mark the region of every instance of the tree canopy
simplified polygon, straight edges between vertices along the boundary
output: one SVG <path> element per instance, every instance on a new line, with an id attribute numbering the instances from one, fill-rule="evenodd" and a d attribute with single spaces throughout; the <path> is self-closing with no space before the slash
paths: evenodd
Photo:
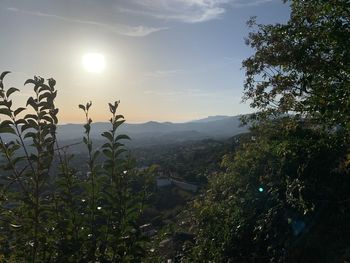
<path id="1" fill-rule="evenodd" d="M 323 124 L 349 126 L 350 114 L 350 2 L 346 0 L 333 0 L 329 1 L 315 0 L 304 1 L 300 0 L 284 1 L 290 3 L 291 11 L 290 19 L 286 24 L 266 25 L 257 24 L 253 18 L 248 22 L 252 28 L 257 27 L 257 31 L 250 33 L 246 41 L 256 52 L 242 63 L 246 71 L 245 93 L 244 99 L 251 100 L 251 106 L 263 111 L 278 113 L 294 113 L 314 118 Z"/>
<path id="2" fill-rule="evenodd" d="M 187 262 L 341 262 L 349 260 L 350 229 L 348 225 L 350 210 L 349 138 L 350 130 L 350 2 L 346 0 L 294 0 L 285 2 L 290 4 L 291 14 L 289 21 L 284 24 L 267 25 L 257 24 L 254 17 L 247 23 L 254 31 L 250 33 L 246 41 L 254 50 L 254 54 L 242 62 L 246 72 L 245 90 L 243 99 L 251 102 L 251 106 L 258 111 L 249 118 L 255 120 L 250 136 L 241 142 L 241 146 L 234 156 L 225 156 L 223 164 L 227 171 L 210 178 L 207 193 L 193 203 L 193 217 L 198 237 Z"/>

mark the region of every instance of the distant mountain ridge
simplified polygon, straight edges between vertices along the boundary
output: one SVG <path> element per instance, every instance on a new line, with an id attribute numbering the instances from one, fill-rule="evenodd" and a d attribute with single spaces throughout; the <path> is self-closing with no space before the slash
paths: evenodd
<path id="1" fill-rule="evenodd" d="M 206 118 L 182 123 L 161 122 L 151 121 L 139 124 L 125 123 L 119 129 L 119 133 L 124 133 L 129 135 L 133 140 L 132 144 L 140 142 L 140 141 L 152 143 L 176 142 L 180 141 L 213 138 L 227 138 L 247 131 L 247 127 L 240 127 L 240 116 L 210 116 Z M 59 140 L 72 140 L 82 138 L 83 134 L 83 124 L 66 124 L 64 125 L 59 125 L 57 131 Z M 105 122 L 97 122 L 92 124 L 91 135 L 94 138 L 101 138 L 100 135 L 103 131 L 110 129 L 109 123 Z"/>
<path id="2" fill-rule="evenodd" d="M 195 123 L 202 122 L 207 122 L 221 120 L 232 117 L 233 116 L 221 115 L 216 115 L 214 116 L 209 116 L 205 118 L 191 121 L 189 122 L 197 122 Z"/>

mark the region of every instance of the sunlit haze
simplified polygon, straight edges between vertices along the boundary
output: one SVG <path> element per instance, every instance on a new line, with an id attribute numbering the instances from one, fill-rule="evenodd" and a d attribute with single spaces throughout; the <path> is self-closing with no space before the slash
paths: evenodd
<path id="1" fill-rule="evenodd" d="M 58 92 L 57 105 L 60 109 L 60 123 L 83 122 L 85 118 L 76 105 L 92 100 L 92 110 L 93 121 L 106 121 L 109 117 L 107 102 L 121 100 L 119 112 L 126 117 L 127 122 L 164 121 L 181 122 L 216 115 L 235 115 L 251 112 L 248 104 L 241 103 L 244 79 L 244 71 L 240 63 L 254 51 L 243 43 L 249 32 L 246 22 L 251 16 L 257 16 L 257 21 L 263 23 L 285 22 L 289 15 L 289 7 L 278 0 L 216 0 L 206 1 L 184 0 L 158 0 L 150 1 L 128 0 L 115 1 L 83 0 L 2 0 L 0 4 L 1 41 L 0 46 L 1 54 L 0 71 L 9 70 L 13 72 L 5 81 L 11 85 L 15 85 L 23 91 L 19 102 L 25 104 L 26 95 L 30 92 L 30 87 L 23 87 L 24 80 L 35 75 L 56 79 Z"/>
<path id="2" fill-rule="evenodd" d="M 88 53 L 83 56 L 82 61 L 84 67 L 88 72 L 95 73 L 102 73 L 104 70 L 106 66 L 105 58 L 103 54 L 97 53 Z"/>

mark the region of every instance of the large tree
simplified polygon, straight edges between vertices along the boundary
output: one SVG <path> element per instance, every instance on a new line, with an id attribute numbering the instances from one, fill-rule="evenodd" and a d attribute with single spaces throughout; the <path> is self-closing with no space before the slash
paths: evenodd
<path id="1" fill-rule="evenodd" d="M 210 178 L 207 193 L 196 200 L 192 210 L 198 237 L 187 262 L 344 262 L 350 260 L 350 229 L 348 224 L 350 212 L 350 195 L 348 190 L 350 186 L 349 167 L 350 96 L 350 0 L 294 0 L 286 1 L 291 7 L 291 15 L 287 24 L 263 25 L 257 24 L 253 18 L 248 24 L 256 30 L 248 35 L 247 43 L 255 50 L 254 54 L 243 62 L 246 73 L 244 99 L 249 100 L 262 118 L 258 118 L 250 135 L 244 141 L 234 157 L 230 156 L 224 159 L 227 171 Z"/>
<path id="2" fill-rule="evenodd" d="M 350 259 L 350 227 L 348 223 L 350 219 L 350 179 L 349 175 L 339 167 L 339 157 L 343 156 L 346 149 L 342 144 L 342 136 L 308 128 L 301 122 L 297 123 L 289 118 L 284 118 L 275 123 L 268 122 L 253 129 L 251 136 L 247 136 L 233 158 L 230 154 L 224 158 L 223 162 L 226 172 L 214 175 L 210 178 L 208 188 L 205 194 L 197 199 L 191 209 L 197 234 L 196 243 L 187 262 L 343 262 Z"/>
<path id="3" fill-rule="evenodd" d="M 286 24 L 266 25 L 257 24 L 254 19 L 248 21 L 251 27 L 257 27 L 257 31 L 251 33 L 246 41 L 256 52 L 242 63 L 246 70 L 245 94 L 244 98 L 251 101 L 251 106 L 265 112 L 290 113 L 296 113 L 303 117 L 311 117 L 322 124 L 349 126 L 350 118 L 350 0 L 293 0 L 295 1 L 284 1 L 290 3 L 291 11 L 290 19 Z"/>

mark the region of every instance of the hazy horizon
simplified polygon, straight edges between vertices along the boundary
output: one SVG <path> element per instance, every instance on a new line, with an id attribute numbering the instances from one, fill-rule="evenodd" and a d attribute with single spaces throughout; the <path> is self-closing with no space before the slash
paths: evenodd
<path id="1" fill-rule="evenodd" d="M 200 121 L 208 119 L 208 122 L 213 121 L 217 121 L 215 120 L 209 120 L 209 118 L 216 117 L 221 117 L 225 118 L 238 117 L 245 114 L 238 114 L 236 115 L 222 115 L 204 116 L 199 118 L 180 121 L 179 121 L 157 120 L 153 119 L 142 121 L 128 121 L 127 118 L 125 123 L 130 124 L 143 124 L 151 122 L 154 122 L 164 124 L 164 123 L 179 124 L 188 123 Z M 76 122 L 60 122 L 59 125 L 63 125 L 76 124 L 81 125 L 85 124 L 84 120 Z M 104 120 L 93 121 L 93 123 L 108 123 L 108 119 Z"/>

